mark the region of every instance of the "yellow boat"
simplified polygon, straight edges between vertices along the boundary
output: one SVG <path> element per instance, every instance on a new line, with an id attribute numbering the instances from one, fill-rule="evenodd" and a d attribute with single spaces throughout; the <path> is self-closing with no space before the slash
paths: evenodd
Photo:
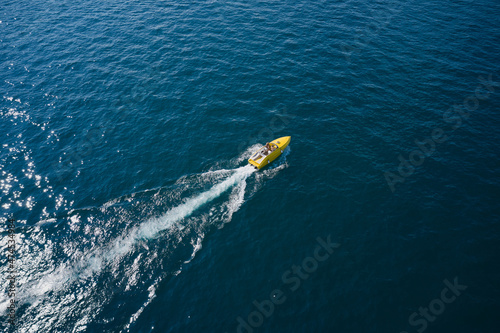
<path id="1" fill-rule="evenodd" d="M 273 161 L 281 155 L 290 142 L 292 136 L 287 136 L 276 139 L 272 141 L 267 145 L 262 147 L 252 155 L 248 161 L 249 163 L 259 170 Z"/>

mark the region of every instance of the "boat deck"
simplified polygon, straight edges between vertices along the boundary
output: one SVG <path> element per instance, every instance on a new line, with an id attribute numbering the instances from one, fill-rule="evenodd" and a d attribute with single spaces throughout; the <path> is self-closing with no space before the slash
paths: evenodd
<path id="1" fill-rule="evenodd" d="M 253 154 L 250 159 L 259 164 L 262 162 L 265 157 L 269 155 L 269 152 L 267 155 L 264 148 L 259 151 Z"/>

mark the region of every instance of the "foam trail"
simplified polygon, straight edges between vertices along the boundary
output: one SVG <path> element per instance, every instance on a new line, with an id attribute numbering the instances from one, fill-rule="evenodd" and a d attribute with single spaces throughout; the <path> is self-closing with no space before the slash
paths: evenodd
<path id="1" fill-rule="evenodd" d="M 52 291 L 58 291 L 66 285 L 92 277 L 95 273 L 100 271 L 108 264 L 130 253 L 139 241 L 156 238 L 160 232 L 172 227 L 178 222 L 188 217 L 197 209 L 218 197 L 228 190 L 236 185 L 233 191 L 237 194 L 234 201 L 229 203 L 229 218 L 238 209 L 242 202 L 245 190 L 246 180 L 255 170 L 252 166 L 248 165 L 232 170 L 223 170 L 233 174 L 204 192 L 188 199 L 182 204 L 171 209 L 161 216 L 147 220 L 123 236 L 116 239 L 109 246 L 96 248 L 72 263 L 64 263 L 55 269 L 51 270 L 35 281 L 28 282 L 19 292 L 19 298 L 37 304 L 46 293 Z M 5 313 L 8 299 L 0 299 L 0 313 Z M 198 251 L 202 242 L 196 245 Z"/>
<path id="2" fill-rule="evenodd" d="M 242 182 L 251 174 L 256 170 L 253 167 L 249 165 L 236 169 L 234 174 L 222 182 L 214 186 L 207 191 L 187 200 L 186 202 L 172 209 L 162 216 L 158 218 L 153 218 L 141 225 L 134 236 L 140 239 L 150 239 L 155 237 L 159 232 L 171 227 L 176 222 L 191 215 L 196 209 L 220 196 L 223 193 L 236 184 Z"/>
<path id="3" fill-rule="evenodd" d="M 235 169 L 233 175 L 204 192 L 189 199 L 181 205 L 173 208 L 163 215 L 159 217 L 150 219 L 143 223 L 137 228 L 133 229 L 126 237 L 118 238 L 111 247 L 90 255 L 82 266 L 79 267 L 79 278 L 83 278 L 91 276 L 94 272 L 98 271 L 107 263 L 125 255 L 130 252 L 138 241 L 146 239 L 153 239 L 162 231 L 170 228 L 174 226 L 176 222 L 188 217 L 197 209 L 218 197 L 230 188 L 237 184 L 244 182 L 255 170 L 252 166 L 248 165 Z M 241 187 L 244 193 L 244 186 Z"/>

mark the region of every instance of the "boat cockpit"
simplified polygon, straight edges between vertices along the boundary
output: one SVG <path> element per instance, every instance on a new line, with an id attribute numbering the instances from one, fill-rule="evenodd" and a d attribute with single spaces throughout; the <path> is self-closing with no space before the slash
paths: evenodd
<path id="1" fill-rule="evenodd" d="M 255 153 L 254 154 L 250 159 L 254 160 L 255 162 L 259 163 L 260 160 L 266 156 L 267 156 L 278 148 L 278 146 L 277 145 L 273 143 L 270 143 L 265 146 L 263 146 L 260 150 Z"/>

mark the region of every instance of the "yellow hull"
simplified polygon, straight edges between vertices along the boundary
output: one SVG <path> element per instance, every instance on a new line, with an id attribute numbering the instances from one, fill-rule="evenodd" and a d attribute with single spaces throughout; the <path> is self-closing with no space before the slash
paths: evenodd
<path id="1" fill-rule="evenodd" d="M 285 149 L 291 141 L 291 136 L 285 136 L 287 137 L 282 137 L 274 140 L 269 143 L 275 149 L 270 152 L 264 146 L 260 148 L 252 156 L 248 161 L 251 165 L 255 166 L 259 170 L 273 161 L 280 156 Z"/>

